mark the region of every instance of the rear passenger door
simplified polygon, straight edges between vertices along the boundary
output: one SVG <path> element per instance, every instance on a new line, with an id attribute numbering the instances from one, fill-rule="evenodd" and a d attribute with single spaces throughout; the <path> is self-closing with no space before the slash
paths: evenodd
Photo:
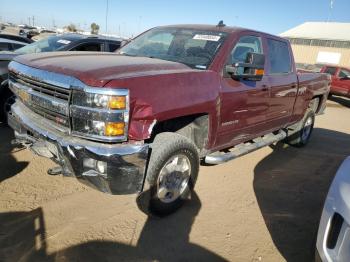
<path id="1" fill-rule="evenodd" d="M 267 76 L 270 87 L 269 109 L 265 119 L 274 130 L 284 126 L 288 123 L 293 112 L 294 103 L 297 95 L 298 83 L 297 77 L 293 63 L 293 58 L 290 46 L 287 42 L 280 39 L 268 38 L 265 39 L 268 53 L 267 58 L 268 61 Z"/>

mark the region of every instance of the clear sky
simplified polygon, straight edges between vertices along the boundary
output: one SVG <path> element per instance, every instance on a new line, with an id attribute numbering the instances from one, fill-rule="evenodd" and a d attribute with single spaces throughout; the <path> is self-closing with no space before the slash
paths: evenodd
<path id="1" fill-rule="evenodd" d="M 333 0 L 333 9 L 329 9 L 331 0 L 251 0 L 247 1 L 225 0 L 150 0 L 146 1 L 138 0 L 108 0 L 108 33 L 115 34 L 120 33 L 124 36 L 134 36 L 146 29 L 159 25 L 190 23 L 216 24 L 220 20 L 224 20 L 224 24 L 250 28 L 275 34 L 281 33 L 306 21 L 323 21 L 350 22 L 350 0 Z M 100 32 L 105 34 L 106 28 L 105 18 L 107 0 L 0 0 L 0 20 L 18 23 L 28 23 L 28 17 L 35 16 L 35 25 L 40 25 L 51 28 L 54 24 L 60 28 L 72 22 L 82 29 L 89 30 L 91 22 L 95 22 L 100 25 Z"/>

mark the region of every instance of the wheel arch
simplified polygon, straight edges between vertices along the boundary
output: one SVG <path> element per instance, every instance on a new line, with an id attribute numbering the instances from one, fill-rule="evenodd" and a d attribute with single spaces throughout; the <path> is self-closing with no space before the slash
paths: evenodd
<path id="1" fill-rule="evenodd" d="M 153 128 L 149 139 L 146 140 L 147 143 L 152 143 L 157 134 L 165 132 L 171 132 L 179 134 L 184 136 L 193 141 L 196 146 L 200 152 L 205 149 L 209 139 L 209 114 L 205 113 L 197 113 L 199 114 L 194 114 L 178 117 L 157 122 L 156 123 Z"/>

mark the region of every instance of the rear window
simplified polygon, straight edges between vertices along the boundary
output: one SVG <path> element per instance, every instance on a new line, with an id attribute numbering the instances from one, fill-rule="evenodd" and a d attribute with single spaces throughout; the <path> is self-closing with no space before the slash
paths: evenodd
<path id="1" fill-rule="evenodd" d="M 337 68 L 335 67 L 326 67 L 325 71 L 323 72 L 326 73 L 327 73 L 333 76 L 337 73 L 336 72 Z"/>
<path id="2" fill-rule="evenodd" d="M 289 73 L 292 71 L 292 67 L 291 58 L 288 46 L 289 45 L 285 42 L 271 39 L 267 39 L 268 46 L 269 52 L 270 74 L 280 74 Z"/>

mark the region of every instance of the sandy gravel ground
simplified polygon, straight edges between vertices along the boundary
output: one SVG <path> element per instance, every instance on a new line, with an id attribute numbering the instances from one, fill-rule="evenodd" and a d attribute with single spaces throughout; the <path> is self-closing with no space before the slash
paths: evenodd
<path id="1" fill-rule="evenodd" d="M 323 203 L 333 176 L 341 162 L 350 152 L 350 100 L 337 98 L 329 102 L 326 114 L 318 117 L 312 138 L 308 146 L 300 149 L 285 146 L 267 147 L 235 160 L 219 166 L 201 167 L 196 193 L 188 203 L 177 213 L 162 219 L 148 217 L 137 208 L 135 196 L 109 196 L 83 186 L 72 178 L 53 177 L 46 175 L 46 170 L 54 165 L 48 160 L 34 156 L 30 151 L 13 148 L 10 144 L 11 132 L 8 128 L 0 127 L 0 261 L 225 261 L 312 261 L 314 250 L 313 244 Z"/>

